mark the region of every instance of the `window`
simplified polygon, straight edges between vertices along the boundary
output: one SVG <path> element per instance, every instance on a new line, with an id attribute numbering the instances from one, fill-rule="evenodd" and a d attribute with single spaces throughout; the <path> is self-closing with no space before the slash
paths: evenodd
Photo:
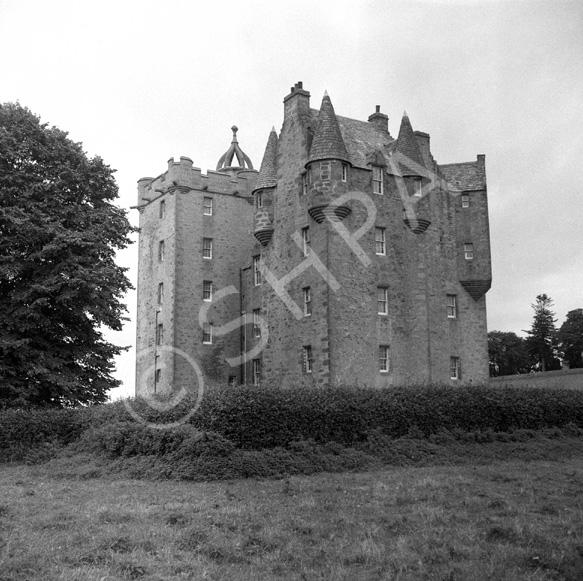
<path id="1" fill-rule="evenodd" d="M 203 323 L 203 331 L 202 340 L 203 344 L 212 344 L 213 332 L 213 327 L 212 323 L 208 323 L 207 322 Z"/>
<path id="2" fill-rule="evenodd" d="M 159 262 L 163 262 L 165 257 L 165 244 L 164 240 L 160 240 L 162 241 L 159 241 L 158 250 L 158 260 Z"/>
<path id="3" fill-rule="evenodd" d="M 156 345 L 161 345 L 163 342 L 163 323 L 158 323 L 156 329 Z"/>
<path id="4" fill-rule="evenodd" d="M 259 385 L 261 380 L 261 364 L 260 359 L 254 359 L 252 363 L 253 367 L 252 369 L 253 373 L 253 384 L 255 385 Z"/>
<path id="5" fill-rule="evenodd" d="M 160 383 L 161 379 L 161 369 L 156 369 L 155 376 L 155 380 L 156 384 Z"/>
<path id="6" fill-rule="evenodd" d="M 254 309 L 253 312 L 253 333 L 254 337 L 260 337 L 261 335 L 260 318 L 260 309 Z"/>
<path id="7" fill-rule="evenodd" d="M 347 164 L 343 163 L 342 164 L 342 181 L 345 182 L 347 181 L 347 168 L 348 168 Z"/>
<path id="8" fill-rule="evenodd" d="M 308 256 L 310 252 L 310 238 L 309 227 L 306 227 L 302 229 L 302 230 L 303 252 L 304 256 Z"/>
<path id="9" fill-rule="evenodd" d="M 382 373 L 388 373 L 390 369 L 390 361 L 389 357 L 390 355 L 389 350 L 389 346 L 381 345 L 379 348 L 379 371 Z"/>
<path id="10" fill-rule="evenodd" d="M 383 315 L 388 315 L 388 287 L 378 287 L 377 292 L 378 314 Z"/>
<path id="11" fill-rule="evenodd" d="M 213 199 L 210 197 L 204 197 L 203 202 L 203 214 L 206 215 L 212 215 L 213 213 Z"/>
<path id="12" fill-rule="evenodd" d="M 304 307 L 304 316 L 310 316 L 312 312 L 311 305 L 311 291 L 310 287 L 306 287 L 302 289 L 303 293 Z"/>
<path id="13" fill-rule="evenodd" d="M 161 282 L 158 285 L 157 305 L 162 305 L 164 297 L 164 284 L 165 283 Z"/>
<path id="14" fill-rule="evenodd" d="M 447 297 L 447 317 L 450 318 L 457 318 L 457 296 L 452 294 L 448 294 Z"/>
<path id="15" fill-rule="evenodd" d="M 260 189 L 260 191 L 256 192 L 255 197 L 256 195 L 256 204 L 257 208 L 262 208 L 263 206 L 263 193 Z"/>
<path id="16" fill-rule="evenodd" d="M 206 259 L 212 259 L 212 239 L 208 238 L 203 238 L 203 258 Z"/>
<path id="17" fill-rule="evenodd" d="M 303 347 L 303 367 L 305 373 L 312 373 L 313 367 L 313 360 L 312 349 L 310 345 L 308 345 Z"/>
<path id="18" fill-rule="evenodd" d="M 254 285 L 257 286 L 261 284 L 260 260 L 260 259 L 259 255 L 255 257 L 253 257 L 253 267 Z"/>
<path id="19" fill-rule="evenodd" d="M 460 379 L 461 377 L 460 357 L 451 357 L 450 360 L 450 378 L 456 380 Z"/>
<path id="20" fill-rule="evenodd" d="M 302 175 L 302 195 L 307 195 L 308 191 L 308 173 L 306 173 Z"/>
<path id="21" fill-rule="evenodd" d="M 162 219 L 165 217 L 166 213 L 165 201 L 163 199 L 160 203 L 159 208 L 159 218 Z"/>
<path id="22" fill-rule="evenodd" d="M 213 286 L 212 281 L 205 281 L 207 280 L 203 281 L 203 301 L 211 302 L 212 300 Z"/>
<path id="23" fill-rule="evenodd" d="M 228 377 L 228 384 L 229 386 L 233 386 L 236 385 L 236 376 L 231 375 L 231 376 Z"/>
<path id="24" fill-rule="evenodd" d="M 372 166 L 372 177 L 373 193 L 378 194 L 383 194 L 383 181 L 382 168 L 378 166 Z"/>
<path id="25" fill-rule="evenodd" d="M 464 246 L 464 255 L 466 260 L 473 260 L 474 256 L 473 243 L 465 243 Z"/>
<path id="26" fill-rule="evenodd" d="M 462 194 L 461 199 L 463 208 L 468 208 L 470 205 L 469 194 Z"/>
<path id="27" fill-rule="evenodd" d="M 375 227 L 375 251 L 377 255 L 386 255 L 386 249 L 385 228 Z"/>
<path id="28" fill-rule="evenodd" d="M 419 179 L 415 181 L 415 191 L 414 195 L 417 197 L 421 197 L 422 196 L 423 184 L 421 179 Z"/>

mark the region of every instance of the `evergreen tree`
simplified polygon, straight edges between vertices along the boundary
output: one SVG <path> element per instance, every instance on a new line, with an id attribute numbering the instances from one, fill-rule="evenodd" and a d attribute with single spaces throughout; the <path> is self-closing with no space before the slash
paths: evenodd
<path id="1" fill-rule="evenodd" d="M 563 323 L 558 333 L 558 337 L 561 349 L 566 360 L 570 368 L 583 368 L 583 309 L 579 308 L 571 311 L 567 313 L 566 319 Z"/>
<path id="2" fill-rule="evenodd" d="M 31 111 L 17 104 L 6 103 L 0 107 L 0 407 L 52 406 L 61 407 L 104 402 L 107 398 L 107 391 L 120 383 L 112 377 L 114 356 L 124 350 L 103 340 L 102 327 L 120 331 L 126 307 L 119 301 L 131 286 L 122 268 L 115 264 L 115 251 L 130 244 L 128 236 L 133 231 L 123 210 L 113 204 L 118 192 L 112 170 L 98 157 L 88 158 L 81 145 L 70 140 L 65 132 L 42 123 Z"/>
<path id="3" fill-rule="evenodd" d="M 557 331 L 555 325 L 556 321 L 554 312 L 551 310 L 553 302 L 546 294 L 541 294 L 536 297 L 536 303 L 532 305 L 535 314 L 531 329 L 527 332 L 529 336 L 526 340 L 527 349 L 532 359 L 534 369 L 541 371 L 546 371 L 556 369 L 560 369 L 561 365 L 557 355 Z"/>

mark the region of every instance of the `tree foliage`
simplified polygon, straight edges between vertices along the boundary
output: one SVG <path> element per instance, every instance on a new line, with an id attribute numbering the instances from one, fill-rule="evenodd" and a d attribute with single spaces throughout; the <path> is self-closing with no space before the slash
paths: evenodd
<path id="1" fill-rule="evenodd" d="M 62 407 L 103 402 L 109 389 L 120 384 L 112 376 L 114 356 L 124 350 L 104 340 L 101 329 L 105 327 L 120 331 L 126 309 L 120 300 L 131 286 L 122 268 L 115 264 L 115 251 L 130 244 L 129 235 L 133 230 L 123 210 L 113 204 L 118 192 L 111 168 L 98 157 L 88 158 L 79 143 L 72 142 L 64 131 L 41 123 L 39 118 L 19 104 L 0 104 L 0 320 L 0 407 L 52 406 Z"/>
<path id="2" fill-rule="evenodd" d="M 555 314 L 552 310 L 553 301 L 545 294 L 541 294 L 536 297 L 536 303 L 532 305 L 534 312 L 534 317 L 532 326 L 530 330 L 526 331 L 529 336 L 526 340 L 527 349 L 532 359 L 532 368 L 542 372 L 561 368 L 560 360 L 558 358 L 558 346 Z"/>
<path id="3" fill-rule="evenodd" d="M 571 311 L 567 313 L 566 319 L 561 326 L 558 333 L 558 338 L 563 355 L 570 368 L 583 368 L 583 309 L 579 308 Z"/>
<path id="4" fill-rule="evenodd" d="M 493 331 L 488 333 L 488 346 L 490 370 L 490 376 L 499 376 L 526 373 L 530 372 L 530 360 L 525 340 L 512 332 Z"/>

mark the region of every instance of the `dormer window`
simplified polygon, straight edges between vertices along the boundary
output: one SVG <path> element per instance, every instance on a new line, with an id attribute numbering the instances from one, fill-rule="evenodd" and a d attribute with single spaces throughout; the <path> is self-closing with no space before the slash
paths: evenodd
<path id="1" fill-rule="evenodd" d="M 382 195 L 384 193 L 383 188 L 383 180 L 382 169 L 380 166 L 376 166 L 372 165 L 372 179 L 373 193 Z"/>
<path id="2" fill-rule="evenodd" d="M 256 202 L 257 208 L 262 208 L 263 206 L 263 193 L 260 189 L 256 194 Z"/>

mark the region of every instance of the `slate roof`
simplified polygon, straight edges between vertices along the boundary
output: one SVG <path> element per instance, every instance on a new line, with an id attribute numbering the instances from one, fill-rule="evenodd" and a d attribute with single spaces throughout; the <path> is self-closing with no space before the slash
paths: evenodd
<path id="1" fill-rule="evenodd" d="M 478 161 L 473 162 L 468 162 L 440 165 L 438 166 L 443 176 L 447 182 L 458 190 L 463 191 L 482 190 L 486 188 L 486 178 L 484 166 Z"/>
<path id="2" fill-rule="evenodd" d="M 344 142 L 343 138 L 335 112 L 329 96 L 326 92 L 323 98 L 321 107 L 318 115 L 313 138 L 307 163 L 318 160 L 329 159 L 336 159 L 350 162 L 350 158 Z"/>
<path id="3" fill-rule="evenodd" d="M 254 191 L 262 188 L 275 187 L 277 184 L 277 158 L 278 138 L 274 127 L 272 128 L 268 140 L 260 168 Z"/>
<path id="4" fill-rule="evenodd" d="M 402 176 L 421 176 L 426 174 L 424 160 L 419 145 L 408 116 L 405 112 L 402 118 L 398 138 L 395 148 L 396 158 L 391 165 L 391 170 Z"/>

